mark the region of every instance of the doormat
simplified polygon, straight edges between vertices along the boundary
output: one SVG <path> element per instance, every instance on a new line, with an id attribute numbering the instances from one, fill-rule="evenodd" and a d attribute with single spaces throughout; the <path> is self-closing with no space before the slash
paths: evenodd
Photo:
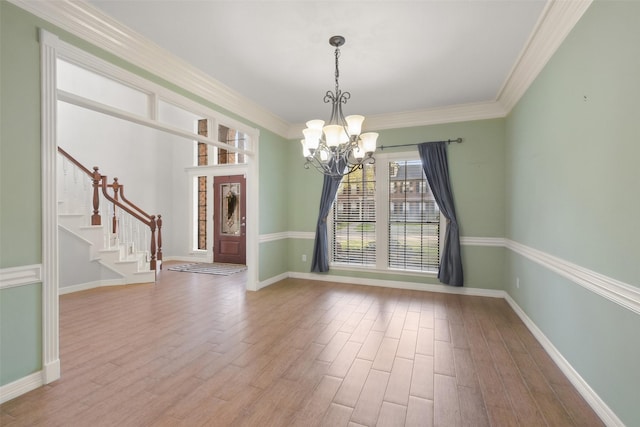
<path id="1" fill-rule="evenodd" d="M 247 267 L 245 265 L 221 263 L 195 263 L 191 264 L 187 264 L 170 267 L 167 270 L 183 272 L 198 273 L 220 275 L 231 275 L 246 270 Z"/>

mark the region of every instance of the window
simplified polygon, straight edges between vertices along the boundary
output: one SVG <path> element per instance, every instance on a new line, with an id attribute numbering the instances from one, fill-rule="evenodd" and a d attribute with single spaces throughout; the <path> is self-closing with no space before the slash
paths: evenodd
<path id="1" fill-rule="evenodd" d="M 403 209 L 390 212 L 388 226 L 388 267 L 408 270 L 431 271 L 437 270 L 439 262 L 440 213 L 430 191 L 426 192 L 415 191 L 416 188 L 429 188 L 419 159 L 396 161 L 398 168 L 397 176 L 389 176 L 390 182 L 401 182 L 406 191 L 389 194 L 395 204 L 402 203 Z"/>
<path id="2" fill-rule="evenodd" d="M 332 245 L 334 261 L 358 265 L 368 265 L 375 264 L 376 256 L 376 239 L 375 226 L 376 222 L 375 191 L 375 171 L 373 165 L 367 165 L 363 168 L 344 177 L 339 187 L 333 209 L 333 240 Z"/>
<path id="3" fill-rule="evenodd" d="M 248 136 L 240 131 L 221 125 L 218 125 L 218 141 L 238 148 L 246 149 L 248 145 L 247 143 Z M 224 164 L 242 164 L 246 163 L 246 157 L 244 154 L 220 148 L 215 148 L 214 158 L 216 159 L 215 164 L 221 165 Z"/>
<path id="4" fill-rule="evenodd" d="M 403 153 L 401 157 L 397 155 L 379 156 L 375 165 L 370 165 L 343 178 L 337 193 L 332 214 L 332 262 L 344 265 L 373 267 L 377 269 L 434 272 L 438 269 L 440 249 L 441 214 L 430 190 L 419 159 L 414 155 Z"/>
<path id="5" fill-rule="evenodd" d="M 193 252 L 211 250 L 211 235 L 213 227 L 209 220 L 212 210 L 212 188 L 213 183 L 211 170 L 205 167 L 210 166 L 219 166 L 232 167 L 246 164 L 248 157 L 244 154 L 223 148 L 212 146 L 202 142 L 194 141 L 194 165 L 208 171 L 209 175 L 198 175 L 193 182 L 193 220 L 192 224 L 193 234 Z M 217 125 L 217 140 L 230 146 L 245 149 L 249 146 L 249 135 L 233 128 L 222 125 Z M 194 116 L 191 121 L 191 127 L 196 126 L 198 135 L 209 137 L 214 137 L 216 128 L 212 119 L 198 119 Z M 214 135 L 208 135 L 211 131 Z"/>

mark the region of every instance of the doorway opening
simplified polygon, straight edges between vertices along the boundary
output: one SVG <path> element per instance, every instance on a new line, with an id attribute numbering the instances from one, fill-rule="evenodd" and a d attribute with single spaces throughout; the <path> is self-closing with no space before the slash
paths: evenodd
<path id="1" fill-rule="evenodd" d="M 257 154 L 259 131 L 168 89 L 92 55 L 59 39 L 56 35 L 41 29 L 39 36 L 41 46 L 42 184 L 43 199 L 42 204 L 42 252 L 43 384 L 60 378 L 58 311 L 59 275 L 58 263 L 59 245 L 58 232 L 57 174 L 58 138 L 57 106 L 64 103 L 117 119 L 136 124 L 149 130 L 159 131 L 156 135 L 177 137 L 187 141 L 205 142 L 210 147 L 218 147 L 222 144 L 214 138 L 200 136 L 192 129 L 186 129 L 162 118 L 162 108 L 178 105 L 200 117 L 206 117 L 217 124 L 222 122 L 236 129 L 241 129 L 250 136 L 248 144 L 244 148 L 227 150 L 238 152 L 249 159 L 241 170 L 232 173 L 246 173 L 249 211 L 257 212 L 258 190 L 258 169 Z M 172 212 L 171 224 L 164 217 L 167 228 L 172 225 L 173 233 L 167 239 L 165 247 L 172 245 L 175 253 L 189 253 L 188 219 L 184 221 L 176 219 L 188 215 L 185 208 L 189 196 L 187 180 L 191 179 L 191 167 L 181 168 L 179 174 L 182 184 L 173 179 L 165 186 L 157 185 L 156 174 L 147 175 L 147 181 L 157 186 L 163 194 L 168 190 L 173 193 L 169 199 L 170 209 L 157 209 Z M 107 99 L 96 98 L 95 90 L 101 90 L 99 85 L 85 85 L 90 91 L 82 92 L 72 83 L 68 86 L 62 86 L 59 81 L 58 67 L 68 65 L 75 66 L 92 76 L 113 85 L 117 89 L 99 92 Z M 247 290 L 258 290 L 258 215 L 252 215 L 247 224 L 247 238 L 248 242 L 246 286 Z M 109 97 L 134 88 L 134 102 L 121 104 Z M 157 157 L 158 174 L 165 174 L 165 166 L 174 164 L 174 152 L 167 156 Z M 134 159 L 126 152 L 121 152 L 121 159 Z M 90 141 L 97 136 L 95 132 L 84 141 Z M 184 197 L 185 203 L 178 203 L 175 198 Z M 133 143 L 138 143 L 138 138 L 132 138 Z M 150 161 L 146 159 L 139 164 L 146 164 Z M 157 155 L 155 150 L 149 154 Z M 185 156 L 192 156 L 190 151 Z"/>

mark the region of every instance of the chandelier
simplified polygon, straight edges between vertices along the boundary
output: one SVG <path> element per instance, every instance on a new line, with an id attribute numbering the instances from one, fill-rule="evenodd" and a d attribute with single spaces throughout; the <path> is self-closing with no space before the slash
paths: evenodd
<path id="1" fill-rule="evenodd" d="M 334 36 L 329 39 L 330 45 L 335 47 L 335 92 L 327 91 L 324 97 L 324 102 L 332 104 L 331 115 L 327 126 L 323 120 L 311 120 L 306 123 L 307 128 L 303 130 L 304 138 L 301 142 L 303 149 L 303 154 L 306 159 L 305 168 L 312 166 L 325 175 L 335 178 L 340 178 L 362 168 L 366 164 L 376 163 L 373 154 L 376 149 L 376 141 L 379 134 L 373 132 L 361 133 L 364 116 L 356 115 L 344 116 L 341 105 L 346 103 L 351 96 L 349 92 L 342 92 L 339 87 L 339 66 L 340 48 L 345 42 L 345 38 L 341 36 Z"/>

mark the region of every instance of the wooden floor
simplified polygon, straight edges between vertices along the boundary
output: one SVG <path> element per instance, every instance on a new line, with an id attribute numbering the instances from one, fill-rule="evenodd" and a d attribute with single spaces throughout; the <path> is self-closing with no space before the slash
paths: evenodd
<path id="1" fill-rule="evenodd" d="M 257 292 L 244 292 L 244 272 L 226 277 L 163 270 L 157 285 L 137 285 L 97 289 L 60 296 L 60 329 L 61 379 L 1 405 L 0 426 L 13 426 L 316 426 L 588 426 L 603 425 L 503 299 L 497 299 L 326 283 L 289 279 Z"/>

